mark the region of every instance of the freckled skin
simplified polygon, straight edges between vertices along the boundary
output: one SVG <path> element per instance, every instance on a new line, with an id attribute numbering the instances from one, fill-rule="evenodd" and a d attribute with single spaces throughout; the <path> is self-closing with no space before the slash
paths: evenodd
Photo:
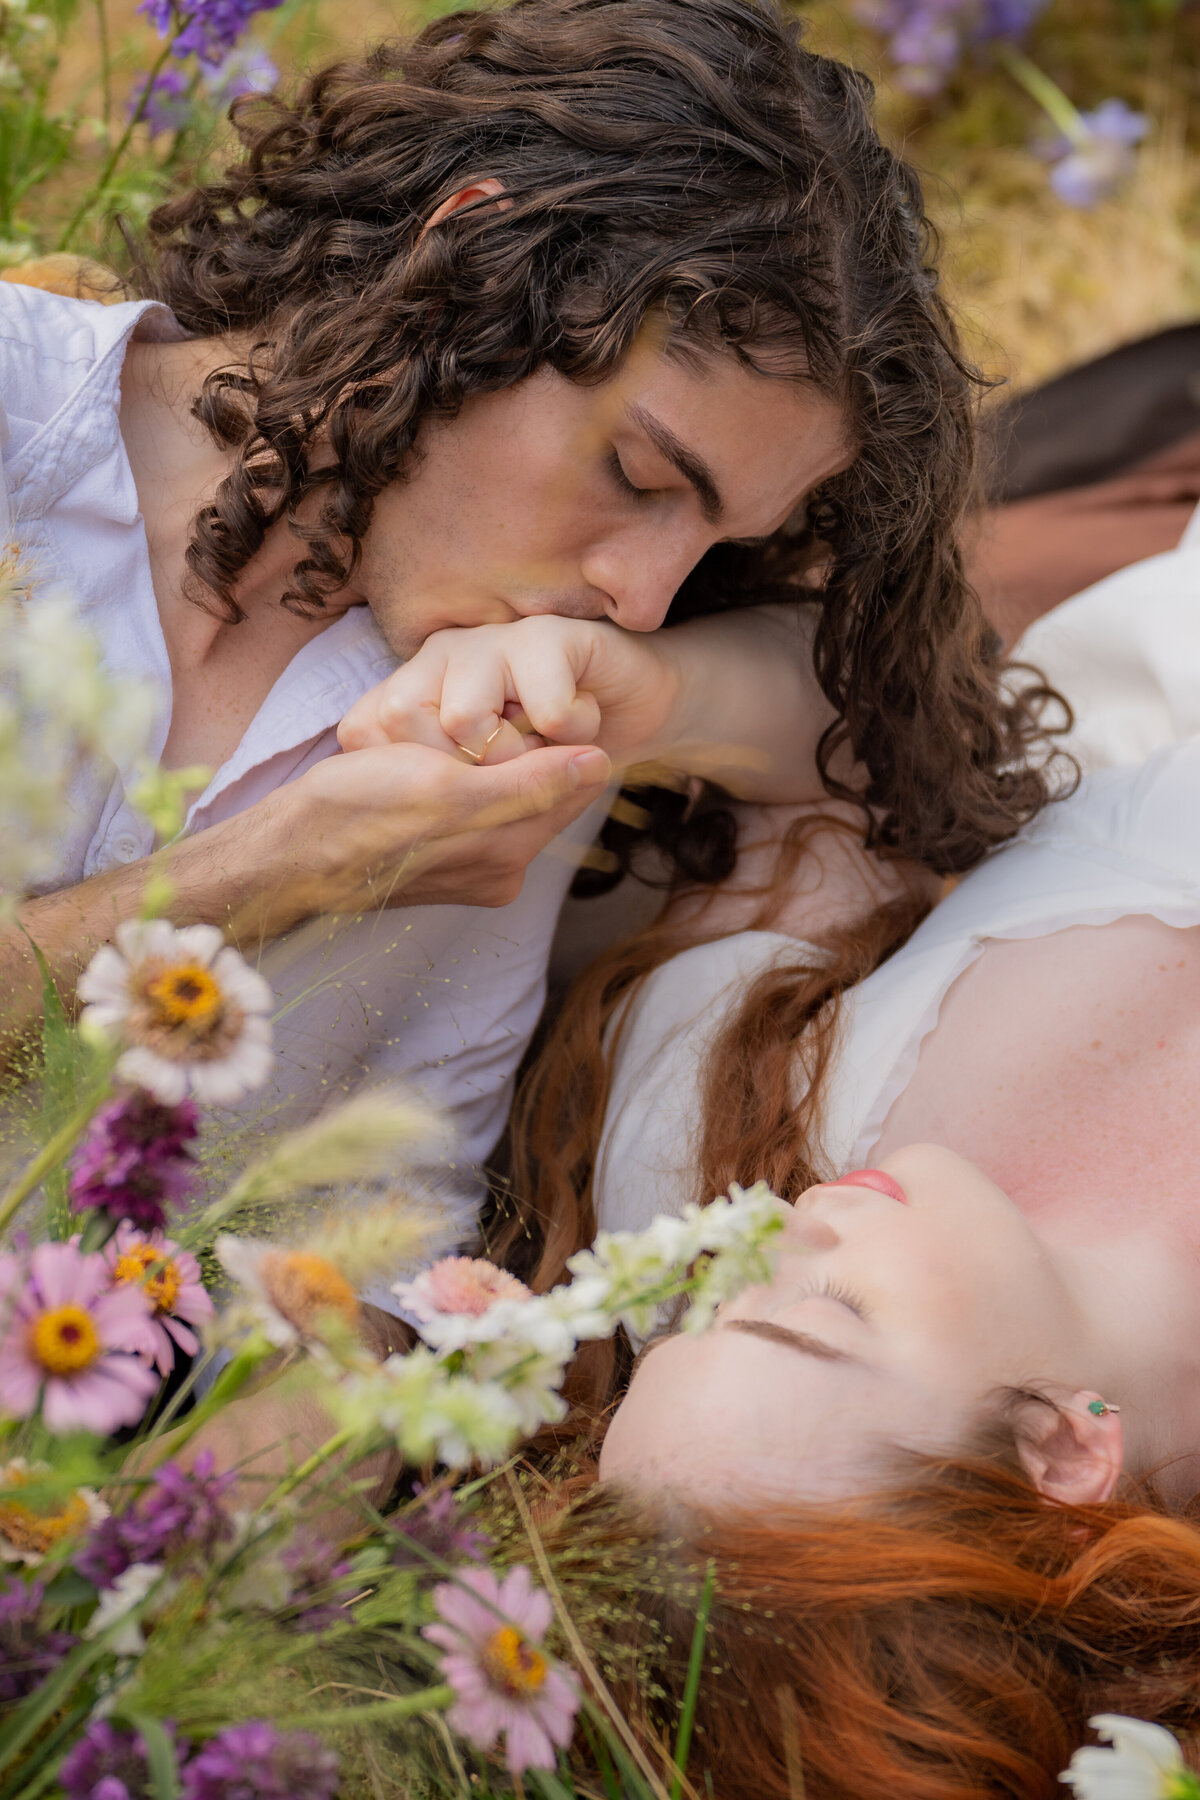
<path id="1" fill-rule="evenodd" d="M 1200 1136 L 1200 929 L 1178 930 L 1148 918 L 1126 918 L 1101 929 L 1081 926 L 1039 940 L 990 943 L 944 998 L 936 1032 L 925 1042 L 913 1081 L 892 1109 L 871 1155 L 876 1161 L 911 1141 L 938 1141 L 979 1165 L 1032 1217 L 1043 1207 L 1090 1218 L 1098 1230 L 1127 1216 L 1130 1193 L 1138 1194 L 1139 1215 L 1168 1224 L 1193 1212 Z"/>

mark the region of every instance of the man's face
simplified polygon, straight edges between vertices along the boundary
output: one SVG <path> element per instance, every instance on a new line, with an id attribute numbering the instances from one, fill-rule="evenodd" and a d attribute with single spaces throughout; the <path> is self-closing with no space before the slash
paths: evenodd
<path id="1" fill-rule="evenodd" d="M 411 474 L 381 492 L 365 539 L 354 598 L 367 600 L 394 651 L 409 655 L 436 629 L 507 621 L 541 613 L 610 620 L 629 630 L 656 630 L 680 585 L 710 547 L 721 540 L 766 538 L 784 524 L 802 496 L 850 461 L 841 409 L 807 384 L 754 374 L 726 352 L 686 366 L 657 349 L 635 350 L 615 376 L 599 386 L 580 386 L 547 369 L 514 387 L 469 399 L 455 419 L 423 426 Z"/>

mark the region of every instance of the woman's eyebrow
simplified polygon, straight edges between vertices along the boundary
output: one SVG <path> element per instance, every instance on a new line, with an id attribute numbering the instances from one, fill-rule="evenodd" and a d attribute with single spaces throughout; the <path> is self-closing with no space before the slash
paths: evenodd
<path id="1" fill-rule="evenodd" d="M 791 1348 L 801 1353 L 826 1361 L 856 1363 L 861 1359 L 808 1334 L 766 1321 L 732 1319 L 723 1322 L 723 1329 L 734 1330 Z"/>
<path id="2" fill-rule="evenodd" d="M 627 410 L 627 416 L 634 425 L 643 431 L 660 454 L 676 468 L 692 486 L 698 495 L 703 515 L 710 524 L 718 524 L 724 516 L 724 504 L 711 468 L 698 454 L 686 445 L 664 424 L 638 403 L 632 403 Z"/>

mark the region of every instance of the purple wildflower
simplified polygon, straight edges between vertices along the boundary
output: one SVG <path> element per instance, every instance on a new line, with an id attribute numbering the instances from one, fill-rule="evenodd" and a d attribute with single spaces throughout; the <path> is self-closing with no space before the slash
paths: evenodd
<path id="1" fill-rule="evenodd" d="M 338 1559 L 335 1548 L 314 1533 L 296 1533 L 279 1557 L 289 1579 L 290 1591 L 287 1607 L 292 1627 L 298 1631 L 319 1633 L 346 1622 L 350 1616 L 343 1604 L 354 1590 L 344 1585 L 353 1572 L 350 1562 Z"/>
<path id="2" fill-rule="evenodd" d="M 136 113 L 152 134 L 180 131 L 188 121 L 192 109 L 187 80 L 182 71 L 165 68 L 152 79 L 145 75 L 136 82 L 129 96 L 127 110 L 130 118 Z"/>
<path id="3" fill-rule="evenodd" d="M 1092 111 L 1079 116 L 1085 135 L 1080 142 L 1061 137 L 1042 147 L 1042 154 L 1055 165 L 1050 172 L 1050 183 L 1061 200 L 1074 207 L 1089 208 L 1110 195 L 1135 166 L 1134 148 L 1148 132 L 1149 122 L 1145 115 L 1133 111 L 1123 100 L 1111 98 Z"/>
<path id="4" fill-rule="evenodd" d="M 854 9 L 857 16 L 889 37 L 889 54 L 898 67 L 897 84 L 910 92 L 924 96 L 938 93 L 966 50 L 991 41 L 1021 39 L 1047 0 L 860 0 Z"/>
<path id="5" fill-rule="evenodd" d="M 313 1736 L 300 1732 L 280 1732 L 267 1721 L 252 1721 L 226 1729 L 195 1754 L 183 1773 L 182 1800 L 333 1800 L 338 1784 L 339 1757 Z"/>
<path id="6" fill-rule="evenodd" d="M 422 1497 L 419 1504 L 401 1518 L 390 1521 L 400 1541 L 394 1550 L 393 1561 L 398 1569 L 427 1569 L 431 1566 L 420 1554 L 420 1550 L 447 1565 L 482 1561 L 491 1541 L 487 1534 L 470 1528 L 464 1522 L 465 1516 L 451 1490 L 444 1489 L 429 1497 Z"/>
<path id="7" fill-rule="evenodd" d="M 92 1722 L 61 1764 L 57 1777 L 65 1800 L 149 1800 L 158 1791 L 151 1781 L 142 1737 L 116 1729 L 109 1721 L 103 1719 Z"/>
<path id="8" fill-rule="evenodd" d="M 150 1488 L 135 1505 L 107 1517 L 94 1530 L 75 1559 L 75 1568 L 99 1588 L 110 1588 L 133 1563 L 156 1563 L 188 1557 L 201 1562 L 211 1556 L 218 1544 L 233 1537 L 234 1525 L 223 1499 L 237 1477 L 233 1474 L 214 1475 L 212 1451 L 199 1454 L 191 1472 L 170 1461 L 156 1472 Z"/>
<path id="9" fill-rule="evenodd" d="M 204 63 L 215 64 L 221 62 L 224 52 L 233 48 L 252 16 L 262 11 L 274 9 L 282 0 L 183 0 L 179 5 L 173 0 L 140 0 L 137 10 L 152 23 L 162 39 L 174 34 L 171 54 L 181 59 L 194 54 Z M 176 31 L 182 17 L 188 21 L 183 31 Z"/>
<path id="10" fill-rule="evenodd" d="M 260 45 L 247 45 L 232 50 L 218 63 L 201 65 L 203 80 L 210 100 L 214 107 L 221 110 L 243 95 L 270 93 L 277 85 L 280 78 L 279 70 L 265 50 Z"/>
<path id="11" fill-rule="evenodd" d="M 180 1204 L 190 1197 L 195 1185 L 195 1165 L 189 1145 L 198 1136 L 199 1116 L 194 1103 L 186 1100 L 176 1105 L 163 1104 L 143 1089 L 132 1089 L 96 1112 L 74 1159 L 69 1183 L 73 1211 L 103 1210 L 115 1223 L 126 1218 L 142 1230 L 151 1231 L 164 1226 L 167 1206 Z M 176 82 L 183 81 L 178 72 L 164 70 L 161 81 L 170 73 Z"/>
<path id="12" fill-rule="evenodd" d="M 38 1621 L 45 1590 L 40 1582 L 27 1583 L 15 1576 L 0 1580 L 0 1705 L 19 1701 L 37 1688 L 78 1641 L 67 1633 L 45 1630 Z"/>

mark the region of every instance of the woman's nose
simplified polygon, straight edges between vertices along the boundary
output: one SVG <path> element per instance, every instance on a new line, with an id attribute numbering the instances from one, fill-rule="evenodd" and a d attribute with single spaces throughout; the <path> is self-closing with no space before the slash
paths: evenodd
<path id="1" fill-rule="evenodd" d="M 833 1223 L 802 1203 L 798 1203 L 785 1223 L 785 1238 L 800 1249 L 806 1251 L 821 1251 L 836 1248 L 842 1241 L 841 1235 Z"/>

